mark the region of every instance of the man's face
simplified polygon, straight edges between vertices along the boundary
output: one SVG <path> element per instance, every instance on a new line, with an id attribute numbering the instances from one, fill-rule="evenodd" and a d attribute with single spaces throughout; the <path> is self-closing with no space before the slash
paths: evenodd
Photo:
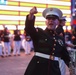
<path id="1" fill-rule="evenodd" d="M 48 29 L 54 30 L 56 26 L 55 20 L 57 19 L 52 17 L 48 19 L 46 19 L 46 24 Z"/>
<path id="2" fill-rule="evenodd" d="M 55 24 L 57 25 L 61 24 L 60 23 L 58 19 L 55 19 Z"/>
<path id="3" fill-rule="evenodd" d="M 63 26 L 65 26 L 66 21 L 62 21 L 61 24 Z"/>

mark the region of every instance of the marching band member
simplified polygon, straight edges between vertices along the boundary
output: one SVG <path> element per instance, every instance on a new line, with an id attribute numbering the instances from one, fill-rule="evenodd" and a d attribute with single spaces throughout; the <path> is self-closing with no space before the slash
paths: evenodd
<path id="1" fill-rule="evenodd" d="M 3 36 L 4 48 L 4 56 L 11 56 L 11 52 L 10 43 L 10 35 L 9 37 L 10 33 L 7 27 L 4 27 Z"/>
<path id="2" fill-rule="evenodd" d="M 2 33 L 3 35 L 3 31 L 0 30 L 0 56 L 3 57 L 4 57 L 3 52 L 4 45 L 3 41 L 2 37 L 3 39 Z"/>
<path id="3" fill-rule="evenodd" d="M 16 30 L 14 32 L 14 43 L 13 50 L 13 54 L 15 57 L 17 53 L 18 56 L 20 56 L 20 52 L 21 44 L 21 39 L 20 35 L 21 35 L 19 30 L 18 29 L 18 25 L 16 25 Z"/>
<path id="4" fill-rule="evenodd" d="M 26 35 L 24 40 L 22 42 L 23 47 L 25 51 L 26 56 L 28 54 L 30 54 L 31 50 L 31 38 L 28 34 L 28 36 Z"/>

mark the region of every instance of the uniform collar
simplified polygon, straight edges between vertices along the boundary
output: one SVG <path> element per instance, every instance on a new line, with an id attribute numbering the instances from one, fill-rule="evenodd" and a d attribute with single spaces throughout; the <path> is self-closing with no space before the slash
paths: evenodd
<path id="1" fill-rule="evenodd" d="M 44 30 L 47 31 L 51 33 L 52 34 L 56 34 L 55 31 L 56 30 L 52 30 L 47 28 Z"/>

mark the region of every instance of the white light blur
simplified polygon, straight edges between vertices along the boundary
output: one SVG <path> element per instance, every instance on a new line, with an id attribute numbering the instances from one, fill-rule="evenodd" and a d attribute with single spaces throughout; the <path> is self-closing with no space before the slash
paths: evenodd
<path id="1" fill-rule="evenodd" d="M 10 30 L 16 30 L 16 26 L 14 25 L 5 25 L 5 27 L 6 27 Z"/>
<path id="2" fill-rule="evenodd" d="M 26 18 L 26 16 L 9 16 L 5 15 L 7 16 L 3 15 L 0 15 L 0 20 L 25 20 Z M 45 19 L 42 15 L 42 17 L 36 17 L 36 21 L 45 21 Z M 67 22 L 71 22 L 71 18 L 66 18 Z"/>
<path id="3" fill-rule="evenodd" d="M 4 3 L 4 0 L 1 0 L 1 3 Z"/>
<path id="4" fill-rule="evenodd" d="M 20 26 L 22 25 L 18 26 L 19 31 L 20 30 L 24 30 L 25 26 Z"/>
<path id="5" fill-rule="evenodd" d="M 14 25 L 5 25 L 5 27 L 6 27 L 10 30 L 16 30 L 16 26 Z M 20 30 L 24 30 L 25 26 L 21 25 L 19 26 L 18 24 L 18 29 Z M 68 30 L 71 30 L 71 26 L 63 26 L 63 28 L 65 31 L 67 27 Z M 43 29 L 44 31 L 46 27 L 47 26 L 35 26 L 36 29 L 38 27 Z M 3 30 L 4 29 L 2 25 L 0 25 L 0 30 Z"/>
<path id="6" fill-rule="evenodd" d="M 0 30 L 3 30 L 4 29 L 2 25 L 0 25 Z"/>
<path id="7" fill-rule="evenodd" d="M 70 6 L 71 4 L 71 2 L 70 2 L 58 1 L 50 0 L 46 0 L 48 4 L 54 4 L 59 5 Z"/>
<path id="8" fill-rule="evenodd" d="M 14 10 L 19 11 L 23 11 L 27 12 L 25 11 L 31 11 L 29 10 L 33 7 L 24 7 L 12 6 L 6 6 L 6 7 L 2 5 L 0 5 L 0 9 L 3 10 Z M 71 14 L 71 10 L 60 10 L 64 13 L 67 14 Z M 44 8 L 37 8 L 38 12 L 43 12 Z"/>
<path id="9" fill-rule="evenodd" d="M 38 0 L 13 0 L 15 1 L 28 2 L 40 3 L 47 4 L 45 3 L 51 4 L 62 5 L 66 6 L 64 5 L 69 6 L 71 5 L 71 2 L 58 1 L 48 0 L 40 0 L 42 1 Z"/>
<path id="10" fill-rule="evenodd" d="M 71 26 L 67 26 L 67 30 L 71 30 Z"/>
<path id="11" fill-rule="evenodd" d="M 6 25 L 4 26 L 8 28 L 8 30 L 16 30 L 16 26 L 14 25 Z M 19 26 L 18 24 L 18 29 L 20 30 L 24 30 L 24 27 L 26 26 L 21 25 L 23 26 Z M 0 30 L 4 30 L 3 26 L 1 24 L 0 26 Z"/>
<path id="12" fill-rule="evenodd" d="M 66 30 L 66 26 L 63 26 L 63 29 Z"/>
<path id="13" fill-rule="evenodd" d="M 71 14 L 71 10 L 60 10 L 65 14 Z"/>
<path id="14" fill-rule="evenodd" d="M 29 10 L 33 7 L 23 7 L 19 6 L 21 7 L 17 6 L 6 6 L 6 7 L 2 5 L 0 5 L 0 9 L 3 10 L 9 10 L 22 11 L 31 11 Z M 42 12 L 44 9 L 45 8 L 38 8 L 38 12 Z"/>
<path id="15" fill-rule="evenodd" d="M 36 29 L 38 27 L 43 29 L 44 31 L 46 27 L 47 26 L 35 26 Z"/>

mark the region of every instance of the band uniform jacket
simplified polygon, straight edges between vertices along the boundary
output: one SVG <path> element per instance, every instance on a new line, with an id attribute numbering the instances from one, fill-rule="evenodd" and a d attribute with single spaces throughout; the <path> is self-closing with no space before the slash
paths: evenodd
<path id="1" fill-rule="evenodd" d="M 61 75 L 60 69 L 59 66 L 59 62 L 55 60 L 52 60 L 51 56 L 55 56 L 60 58 L 64 60 L 67 65 L 69 66 L 69 64 L 70 58 L 65 46 L 63 39 L 58 36 L 53 32 L 55 31 L 49 30 L 47 28 L 44 30 L 43 30 L 39 28 L 35 28 L 34 26 L 35 20 L 35 15 L 34 18 L 31 20 L 28 19 L 28 14 L 26 17 L 25 26 L 25 30 L 31 37 L 33 41 L 34 47 L 35 54 L 36 52 L 45 54 L 50 55 L 49 59 L 41 57 L 34 55 L 32 59 L 28 65 L 28 66 L 24 74 L 25 75 Z"/>

